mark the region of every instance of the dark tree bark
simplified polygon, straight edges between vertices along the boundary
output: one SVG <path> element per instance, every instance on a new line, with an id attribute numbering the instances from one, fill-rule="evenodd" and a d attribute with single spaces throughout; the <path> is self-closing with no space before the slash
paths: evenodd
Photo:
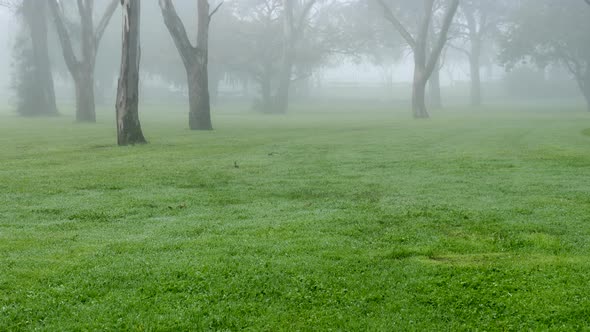
<path id="1" fill-rule="evenodd" d="M 414 77 L 412 103 L 413 114 L 415 118 L 428 118 L 429 116 L 426 106 L 425 98 L 426 96 L 426 85 L 430 77 L 438 62 L 443 49 L 447 41 L 448 33 L 459 4 L 459 0 L 452 0 L 444 15 L 441 29 L 430 53 L 427 52 L 427 47 L 429 31 L 434 12 L 434 0 L 424 0 L 424 11 L 415 38 L 396 16 L 393 11 L 384 0 L 377 0 L 384 9 L 385 17 L 401 35 L 409 45 L 414 54 Z"/>
<path id="2" fill-rule="evenodd" d="M 139 103 L 139 72 L 141 52 L 140 39 L 140 0 L 121 0 L 123 11 L 123 23 L 122 54 L 120 76 L 118 83 L 118 88 L 116 108 L 117 122 L 117 131 L 118 145 L 122 146 L 146 143 L 140 124 L 138 111 Z"/>
<path id="3" fill-rule="evenodd" d="M 32 113 L 29 115 L 55 115 L 58 113 L 56 104 L 54 84 L 49 56 L 47 34 L 47 10 L 45 1 L 28 0 L 24 0 L 22 4 L 22 11 L 24 19 L 29 29 L 32 44 L 32 63 L 33 79 L 32 90 L 28 91 L 28 95 L 21 97 L 31 99 L 31 102 L 25 102 L 31 109 L 25 113 Z"/>
<path id="4" fill-rule="evenodd" d="M 179 17 L 171 0 L 158 0 L 166 27 L 170 33 L 182 60 L 187 74 L 187 79 L 189 95 L 189 126 L 191 130 L 212 130 L 210 107 L 210 101 L 208 75 L 209 29 L 211 18 L 218 9 L 220 5 L 209 14 L 210 7 L 208 0 L 198 0 L 198 21 L 197 42 L 195 48 L 191 43 L 186 32 L 184 25 Z"/>
<path id="5" fill-rule="evenodd" d="M 94 27 L 93 16 L 94 0 L 77 0 L 77 7 L 80 18 L 81 29 L 80 33 L 81 43 L 81 55 L 80 60 L 76 57 L 69 34 L 66 27 L 66 23 L 62 9 L 58 0 L 49 0 L 49 5 L 53 14 L 57 32 L 61 44 L 65 62 L 75 84 L 76 94 L 76 120 L 79 122 L 96 122 L 94 87 L 94 75 L 97 51 L 99 45 L 105 30 L 117 7 L 119 0 L 111 0 L 97 27 Z"/>

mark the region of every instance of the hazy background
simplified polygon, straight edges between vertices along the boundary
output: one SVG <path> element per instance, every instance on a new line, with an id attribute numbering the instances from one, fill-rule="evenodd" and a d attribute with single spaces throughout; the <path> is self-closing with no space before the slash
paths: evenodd
<path id="1" fill-rule="evenodd" d="M 413 71 L 412 55 L 400 40 L 398 33 L 390 27 L 386 21 L 377 15 L 371 19 L 381 22 L 386 38 L 394 44 L 381 47 L 378 56 L 364 50 L 347 54 L 339 50 L 323 56 L 322 60 L 314 64 L 306 79 L 295 81 L 292 88 L 291 105 L 358 103 L 383 105 L 404 108 L 409 105 Z M 550 65 L 541 70 L 531 64 L 527 64 L 509 72 L 498 61 L 498 52 L 490 47 L 483 55 L 481 74 L 485 104 L 532 103 L 552 103 L 583 104 L 583 99 L 575 83 L 563 67 Z M 144 1 L 142 11 L 142 40 L 143 44 L 141 84 L 143 104 L 161 105 L 186 103 L 187 98 L 185 75 L 180 59 L 163 21 L 157 1 Z M 96 69 L 96 100 L 99 113 L 111 108 L 114 102 L 120 57 L 120 9 L 116 11 L 99 48 Z M 243 71 L 238 70 L 233 73 L 221 72 L 213 103 L 213 110 L 256 111 L 256 101 L 260 94 L 257 84 L 252 78 L 242 75 Z M 14 113 L 15 92 L 11 85 L 14 69 L 12 65 L 14 43 L 22 25 L 15 15 L 5 8 L 0 7 L 0 23 L 3 31 L 0 35 L 0 96 L 3 106 L 0 111 Z M 447 47 L 443 55 L 444 64 L 439 72 L 444 107 L 469 104 L 469 64 L 465 56 L 451 47 Z M 236 45 L 232 50 L 229 38 L 246 38 L 235 34 L 240 31 L 226 22 L 230 13 L 240 12 L 237 7 L 247 7 L 249 2 L 227 1 L 211 22 L 211 39 L 210 72 L 214 72 L 227 55 L 238 54 L 244 51 L 244 45 Z M 61 113 L 70 113 L 74 88 L 71 78 L 66 69 L 52 19 L 48 21 L 49 31 L 50 55 L 58 102 Z M 176 1 L 177 10 L 184 21 L 191 40 L 195 40 L 196 24 L 196 1 Z M 95 22 L 102 11 L 106 2 L 96 1 Z M 496 43 L 495 37 L 485 42 L 491 45 Z M 311 29 L 306 36 L 306 40 L 315 32 Z"/>

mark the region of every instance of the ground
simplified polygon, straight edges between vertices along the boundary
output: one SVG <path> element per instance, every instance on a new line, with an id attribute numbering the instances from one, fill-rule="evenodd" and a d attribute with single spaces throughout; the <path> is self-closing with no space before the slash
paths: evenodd
<path id="1" fill-rule="evenodd" d="M 416 121 L 385 110 L 350 109 L 345 112 L 298 112 L 284 117 L 225 112 L 214 117 L 215 132 L 189 132 L 184 114 L 156 107 L 143 115 L 143 127 L 150 145 L 118 148 L 110 109 L 103 112 L 97 125 L 74 124 L 70 116 L 46 119 L 26 119 L 0 114 L 0 330 L 298 330 L 578 330 L 590 327 L 590 115 L 579 109 L 554 107 L 536 111 L 527 108 L 439 111 L 428 121 Z"/>

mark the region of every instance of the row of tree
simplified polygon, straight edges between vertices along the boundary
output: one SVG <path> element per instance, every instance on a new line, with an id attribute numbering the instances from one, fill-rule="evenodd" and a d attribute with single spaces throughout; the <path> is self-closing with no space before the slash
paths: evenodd
<path id="1" fill-rule="evenodd" d="M 467 57 L 471 74 L 471 104 L 478 107 L 482 102 L 480 67 L 484 56 L 510 68 L 525 62 L 534 63 L 540 67 L 561 65 L 570 72 L 590 106 L 590 15 L 589 0 L 520 0 L 516 1 L 462 0 L 251 0 L 227 1 L 220 12 L 221 2 L 197 1 L 196 44 L 192 45 L 190 35 L 179 15 L 187 8 L 187 2 L 178 2 L 179 13 L 172 0 L 158 0 L 159 10 L 171 38 L 183 65 L 189 100 L 189 128 L 199 130 L 212 130 L 210 110 L 210 87 L 215 97 L 219 81 L 223 78 L 246 83 L 252 81 L 258 85 L 260 93 L 259 109 L 268 113 L 283 113 L 287 111 L 292 82 L 306 78 L 318 68 L 345 57 L 376 62 L 399 57 L 406 49 L 412 53 L 414 62 L 412 107 L 415 118 L 429 118 L 426 104 L 427 84 L 435 105 L 440 104 L 440 85 L 439 72 L 446 58 L 463 54 Z M 138 95 L 135 87 L 139 78 L 140 47 L 139 42 L 140 1 L 109 0 L 94 25 L 95 5 L 93 0 L 3 0 L 0 4 L 13 7 L 22 18 L 28 32 L 22 43 L 30 45 L 17 54 L 21 66 L 22 96 L 19 107 L 25 115 L 57 113 L 51 66 L 49 61 L 48 18 L 53 20 L 65 63 L 76 89 L 76 119 L 81 122 L 95 122 L 95 71 L 98 49 L 107 27 L 119 4 L 123 6 L 123 51 L 117 100 L 117 116 L 120 144 L 143 143 L 137 110 Z M 146 70 L 172 80 L 177 71 L 170 68 L 174 60 L 165 62 L 151 61 Z M 217 24 L 210 30 L 211 17 L 218 12 Z"/>

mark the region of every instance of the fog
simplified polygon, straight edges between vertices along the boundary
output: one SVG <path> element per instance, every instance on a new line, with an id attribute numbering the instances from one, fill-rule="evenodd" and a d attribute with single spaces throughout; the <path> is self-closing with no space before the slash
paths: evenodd
<path id="1" fill-rule="evenodd" d="M 294 36 L 285 36 L 282 2 L 274 0 L 224 1 L 212 17 L 209 32 L 209 88 L 213 112 L 226 110 L 223 104 L 241 105 L 234 110 L 275 113 L 271 100 L 280 88 L 286 38 L 290 38 L 288 104 L 291 110 L 301 109 L 297 105 L 355 100 L 388 105 L 393 109 L 405 108 L 411 101 L 416 67 L 414 51 L 404 34 L 410 34 L 417 42 L 420 19 L 424 16 L 421 1 L 294 1 L 292 9 Z M 440 100 L 429 106 L 487 105 L 550 100 L 584 105 L 583 81 L 588 61 L 587 47 L 578 50 L 571 39 L 571 53 L 582 58 L 561 57 L 554 52 L 539 52 L 540 48 L 552 48 L 550 37 L 568 34 L 568 29 L 583 28 L 589 24 L 580 11 L 588 11 L 583 1 L 569 0 L 560 3 L 561 8 L 555 7 L 555 1 L 545 0 L 542 6 L 530 7 L 533 2 L 487 1 L 464 0 L 455 12 L 440 54 L 435 69 L 428 76 L 427 99 L 440 93 Z M 164 21 L 158 1 L 144 1 L 142 9 L 140 87 L 142 104 L 187 104 L 189 96 L 185 68 Z M 29 29 L 23 18 L 27 11 L 19 10 L 20 1 L 12 1 L 10 7 L 0 6 L 0 23 L 4 27 L 0 39 L 0 78 L 3 112 L 18 112 L 19 99 L 30 98 L 19 94 L 16 86 L 23 75 L 16 63 L 23 58 L 23 47 L 30 48 Z M 94 86 L 98 112 L 106 112 L 115 101 L 121 54 L 121 11 L 117 8 L 97 48 Z M 64 59 L 52 12 L 46 7 L 48 52 L 58 105 L 76 104 L 75 85 Z M 444 15 L 454 1 L 438 0 L 433 7 L 430 26 L 425 43 L 428 53 L 433 50 L 442 32 Z M 80 21 L 74 1 L 62 1 L 60 7 L 66 20 L 75 55 L 81 57 Z M 197 1 L 173 1 L 180 19 L 184 22 L 189 40 L 195 42 L 197 34 Z M 533 34 L 543 15 L 555 16 L 556 25 L 563 23 L 564 27 L 552 27 L 554 34 L 543 41 L 543 35 Z M 95 26 L 107 7 L 108 1 L 100 1 L 94 7 L 93 15 Z M 475 66 L 470 60 L 475 42 L 479 48 Z M 473 71 L 478 70 L 479 87 L 475 87 Z M 68 106 L 58 108 L 64 114 L 74 111 Z M 579 63 L 579 73 L 573 72 L 571 63 Z M 219 4 L 212 1 L 210 11 Z M 399 25 L 392 24 L 392 16 Z M 550 8 L 548 12 L 537 7 Z M 528 11 L 533 15 L 523 16 Z"/>
<path id="2" fill-rule="evenodd" d="M 0 331 L 511 331 L 590 331 L 590 0 L 0 0 Z"/>

